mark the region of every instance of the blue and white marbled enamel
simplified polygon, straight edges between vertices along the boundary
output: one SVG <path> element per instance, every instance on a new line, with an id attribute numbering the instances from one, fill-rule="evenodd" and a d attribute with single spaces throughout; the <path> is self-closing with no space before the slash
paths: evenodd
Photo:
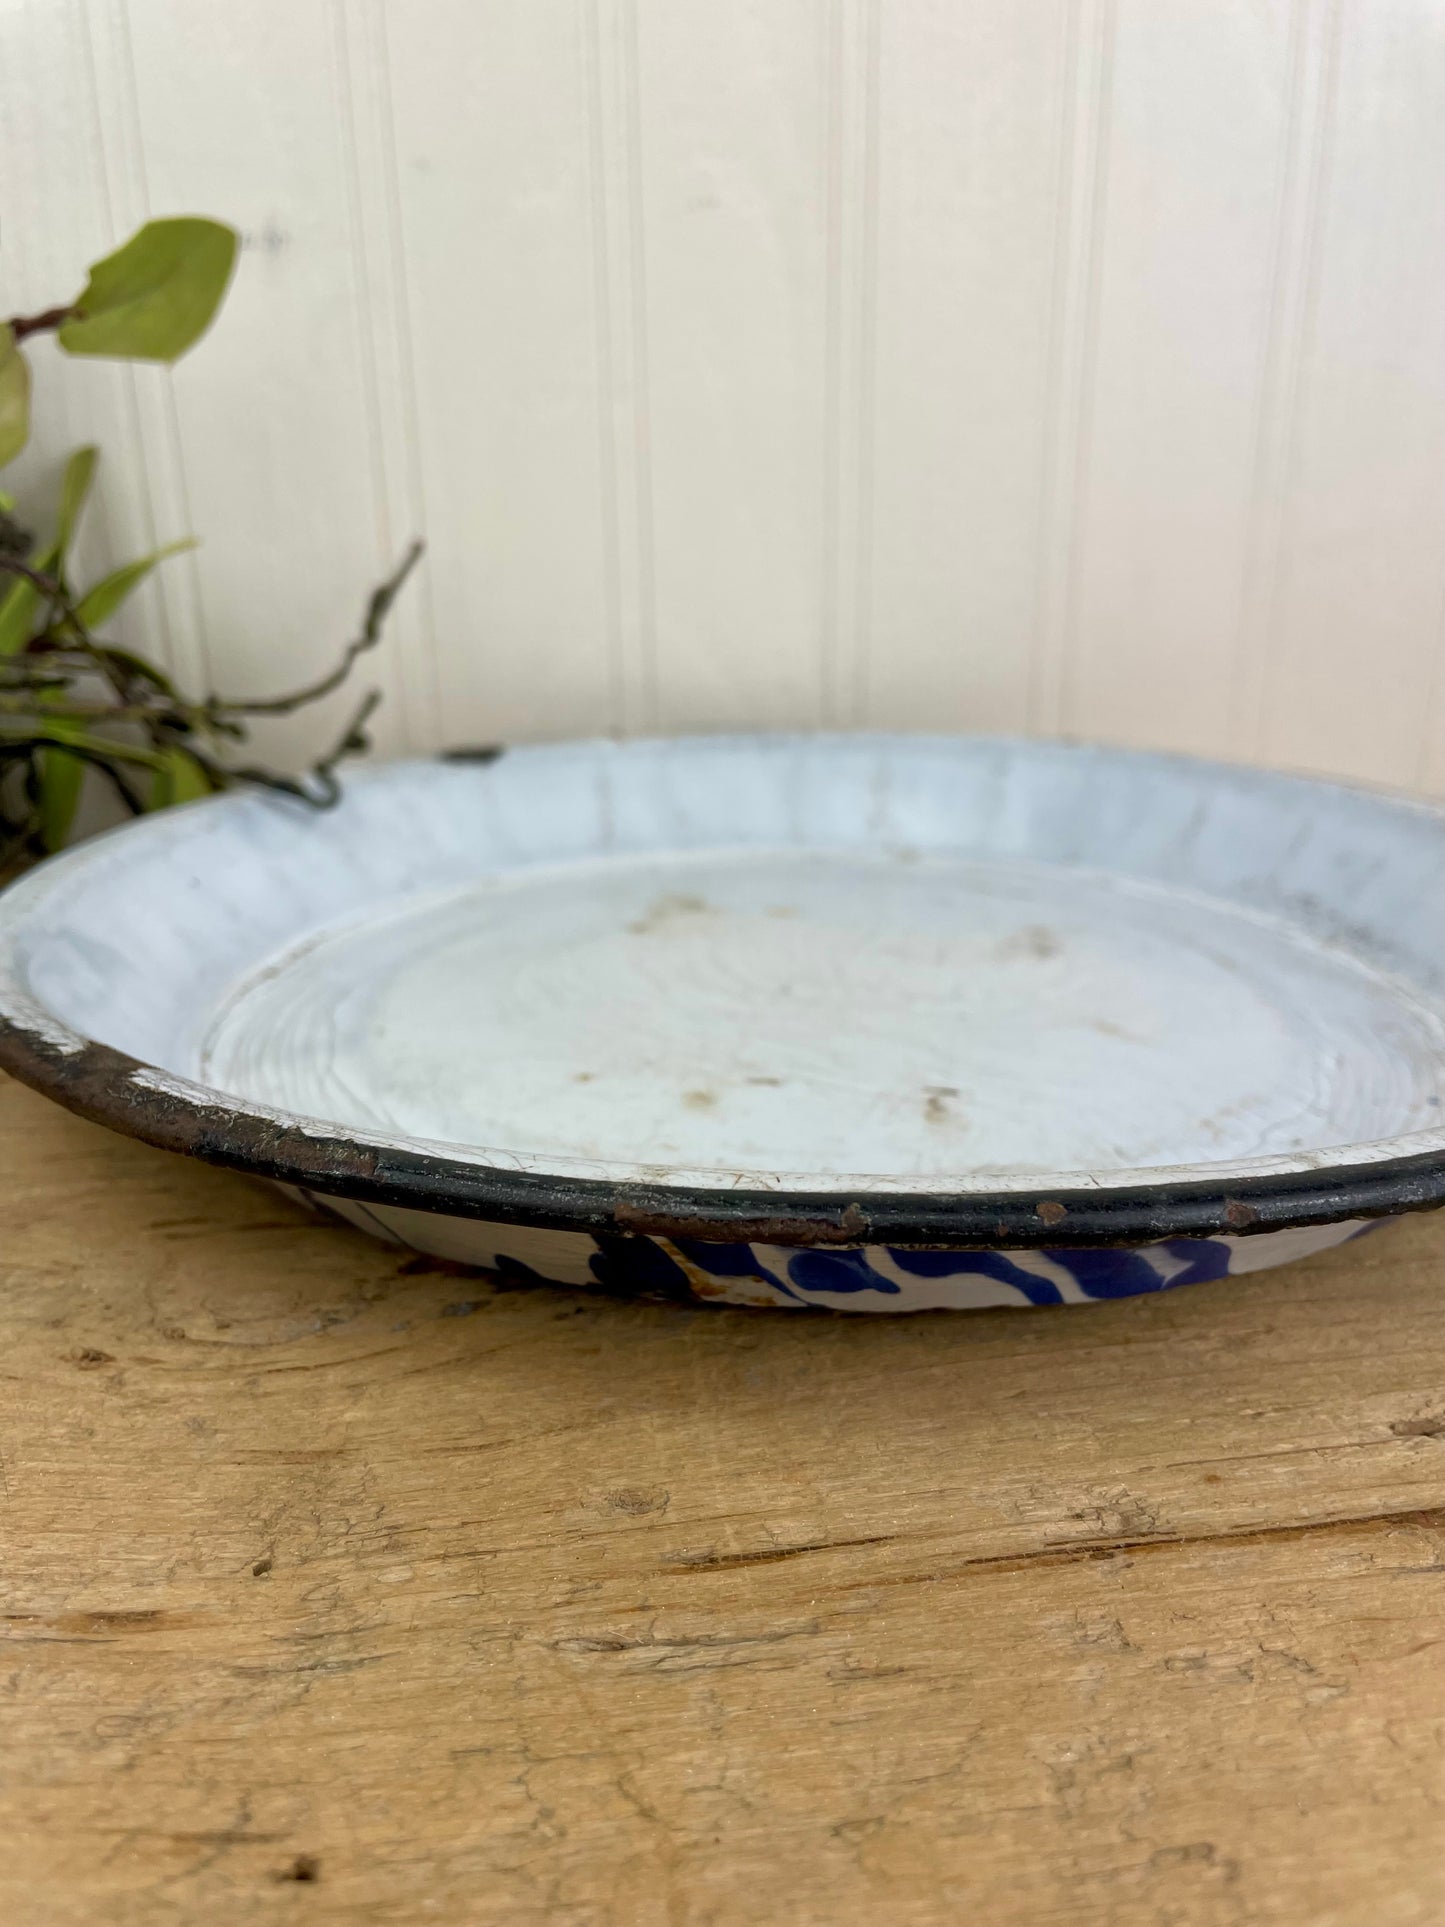
<path id="1" fill-rule="evenodd" d="M 807 1248 L 644 1237 L 613 1238 L 503 1226 L 305 1193 L 307 1201 L 369 1232 L 415 1251 L 490 1270 L 511 1282 L 593 1288 L 671 1300 L 742 1306 L 880 1313 L 1082 1304 L 1136 1296 L 1270 1268 L 1334 1247 L 1394 1220 L 1355 1221 L 1241 1237 L 1175 1238 L 1136 1248 L 971 1251 L 908 1250 L 877 1246 Z"/>

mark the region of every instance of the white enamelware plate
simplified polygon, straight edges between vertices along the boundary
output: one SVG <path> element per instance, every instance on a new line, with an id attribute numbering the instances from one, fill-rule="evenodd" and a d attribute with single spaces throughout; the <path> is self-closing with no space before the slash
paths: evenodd
<path id="1" fill-rule="evenodd" d="M 337 808 L 322 813 L 269 793 L 237 793 L 147 819 L 51 860 L 8 890 L 0 907 L 0 1064 L 75 1109 L 153 1142 L 272 1178 L 379 1234 L 436 1255 L 552 1282 L 679 1298 L 877 1311 L 1096 1300 L 1262 1267 L 1340 1241 L 1385 1216 L 1445 1201 L 1445 813 L 1425 804 L 1306 779 L 1122 751 L 951 736 L 774 736 L 564 744 L 378 767 L 352 777 Z"/>

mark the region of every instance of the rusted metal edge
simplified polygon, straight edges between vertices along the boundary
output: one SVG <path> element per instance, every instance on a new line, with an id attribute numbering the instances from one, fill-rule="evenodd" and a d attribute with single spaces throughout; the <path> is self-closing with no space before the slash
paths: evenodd
<path id="1" fill-rule="evenodd" d="M 330 1195 L 462 1217 L 572 1231 L 797 1246 L 883 1244 L 903 1248 L 977 1249 L 1140 1245 L 1175 1236 L 1245 1235 L 1430 1209 L 1445 1204 L 1445 1154 L 1429 1153 L 1371 1164 L 1251 1178 L 1049 1193 L 806 1193 L 636 1184 L 516 1171 L 306 1128 L 238 1104 L 199 1099 L 170 1088 L 141 1061 L 97 1042 L 70 1046 L 0 1016 L 0 1068 L 80 1115 L 152 1145 L 218 1165 Z"/>

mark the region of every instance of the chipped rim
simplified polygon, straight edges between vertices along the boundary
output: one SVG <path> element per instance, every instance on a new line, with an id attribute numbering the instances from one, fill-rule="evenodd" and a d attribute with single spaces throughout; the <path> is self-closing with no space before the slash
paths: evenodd
<path id="1" fill-rule="evenodd" d="M 989 1192 L 788 1191 L 638 1183 L 514 1170 L 337 1129 L 218 1094 L 68 1031 L 8 983 L 0 996 L 0 1068 L 77 1114 L 151 1145 L 270 1180 L 367 1202 L 557 1230 L 800 1246 L 883 1244 L 903 1248 L 979 1249 L 1142 1245 L 1177 1236 L 1245 1235 L 1430 1209 L 1445 1204 L 1445 1150 L 1200 1181 Z"/>

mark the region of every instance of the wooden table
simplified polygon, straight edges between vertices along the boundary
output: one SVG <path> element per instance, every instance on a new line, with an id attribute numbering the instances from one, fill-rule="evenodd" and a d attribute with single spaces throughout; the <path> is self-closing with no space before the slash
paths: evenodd
<path id="1" fill-rule="evenodd" d="M 1089 1309 L 878 1319 L 659 1308 L 495 1288 L 310 1220 L 264 1188 L 117 1140 L 8 1085 L 0 1089 L 5 1203 L 0 1328 L 4 1657 L 0 1680 L 0 1917 L 11 1927 L 441 1921 L 449 1927 L 734 1927 L 735 1923 L 1120 1927 L 1436 1927 L 1445 1917 L 1445 1221 L 1420 1220 L 1290 1270 Z"/>

